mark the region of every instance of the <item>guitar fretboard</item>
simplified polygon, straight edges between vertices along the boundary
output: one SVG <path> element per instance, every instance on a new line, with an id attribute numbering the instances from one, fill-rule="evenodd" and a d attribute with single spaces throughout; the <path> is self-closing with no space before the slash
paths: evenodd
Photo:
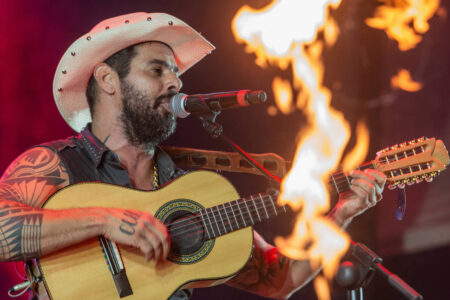
<path id="1" fill-rule="evenodd" d="M 276 203 L 276 196 L 268 194 L 262 193 L 250 196 L 201 210 L 196 212 L 195 215 L 201 222 L 204 229 L 204 240 L 210 240 L 220 236 L 258 223 L 269 219 L 281 213 L 284 213 L 289 209 L 285 206 L 278 206 Z M 336 172 L 330 176 L 329 185 L 329 189 L 331 193 L 336 195 L 349 190 L 351 185 L 349 176 L 344 172 Z M 369 169 L 374 167 L 372 161 L 357 168 L 361 170 Z"/>
<path id="2" fill-rule="evenodd" d="M 196 214 L 201 220 L 205 229 L 205 239 L 208 240 L 225 234 L 234 231 L 247 227 L 271 218 L 278 215 L 278 214 L 286 212 L 286 206 L 279 206 L 275 204 L 276 197 L 269 194 L 259 193 L 261 194 L 254 195 L 236 200 L 198 211 Z"/>
<path id="3" fill-rule="evenodd" d="M 328 183 L 330 193 L 334 196 L 347 191 L 350 189 L 351 185 L 351 178 L 344 172 L 340 171 L 332 174 Z M 372 168 L 375 168 L 373 162 L 369 162 L 357 168 L 359 170 L 364 170 Z"/>

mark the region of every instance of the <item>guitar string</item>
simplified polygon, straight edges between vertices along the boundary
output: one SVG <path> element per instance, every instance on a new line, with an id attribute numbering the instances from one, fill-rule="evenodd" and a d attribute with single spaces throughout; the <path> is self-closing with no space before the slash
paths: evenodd
<path id="1" fill-rule="evenodd" d="M 245 209 L 245 207 L 241 207 L 242 202 L 254 202 L 251 197 L 240 198 L 240 199 L 225 203 L 198 211 L 202 215 L 195 215 L 191 217 L 188 217 L 181 219 L 169 224 L 170 225 L 177 225 L 183 223 L 182 225 L 174 228 L 174 229 L 178 229 L 185 226 L 189 226 L 191 224 L 186 224 L 186 220 L 187 221 L 193 220 L 199 218 L 203 218 L 203 219 L 207 218 L 210 223 L 213 223 L 212 218 L 208 215 L 209 213 L 205 210 L 209 208 L 214 215 L 222 218 L 224 215 L 226 216 L 228 215 L 226 206 L 224 205 L 228 203 L 233 210 L 233 212 L 239 215 L 243 215 L 235 210 L 237 205 L 239 210 L 240 208 Z M 265 205 L 257 208 L 258 212 L 261 208 L 267 207 L 267 200 L 269 200 L 269 206 L 274 206 L 272 196 L 265 194 L 259 194 L 255 197 L 261 197 Z M 342 178 L 336 178 L 335 180 L 338 185 L 340 185 L 343 183 L 347 184 L 348 183 L 347 179 L 343 179 L 341 182 L 337 182 Z M 252 209 L 252 213 L 257 210 Z M 223 208 L 218 207 L 222 204 Z M 214 221 L 214 224 L 219 223 Z M 262 202 L 258 200 L 257 203 Z M 222 214 L 223 211 L 225 214 Z M 234 204 L 231 202 L 235 202 Z"/>
<path id="2" fill-rule="evenodd" d="M 233 212 L 239 215 L 243 215 L 239 212 L 237 212 L 235 208 L 238 207 L 238 209 L 245 209 L 245 207 L 241 207 L 241 202 L 253 202 L 252 198 L 250 198 L 255 196 L 251 195 L 253 196 L 241 198 L 230 202 L 225 203 L 212 207 L 200 210 L 201 215 L 196 215 L 175 221 L 168 225 L 177 225 L 183 223 L 181 226 L 173 228 L 176 229 L 186 226 L 186 221 L 195 219 L 200 218 L 206 219 L 211 223 L 213 218 L 208 215 L 209 214 L 205 209 L 210 209 L 212 213 L 216 213 L 214 215 L 219 217 L 228 216 L 227 209 L 224 205 L 228 203 L 233 210 Z M 266 194 L 259 194 L 254 197 L 261 197 L 265 205 L 257 208 L 258 212 L 261 208 L 267 207 L 267 200 L 270 201 L 268 206 L 273 206 L 274 202 L 271 195 Z M 337 184 L 339 185 L 343 183 L 347 183 L 347 179 L 345 179 Z M 339 182 L 339 178 L 334 180 Z M 262 202 L 258 200 L 254 202 L 260 203 L 258 202 Z M 222 204 L 223 208 L 218 207 Z M 252 213 L 256 211 L 253 208 Z M 214 224 L 219 223 L 214 221 Z M 222 214 L 223 211 L 226 214 Z M 191 224 L 187 224 L 188 227 Z M 234 204 L 231 202 L 235 202 Z"/>
<path id="3" fill-rule="evenodd" d="M 348 188 L 348 177 L 345 172 L 338 173 L 332 174 L 334 181 L 337 185 L 346 184 L 346 188 Z M 183 228 L 184 227 L 192 225 L 185 222 L 199 218 L 205 219 L 205 217 L 200 210 L 201 216 L 196 215 L 190 218 L 183 219 L 176 222 L 169 224 L 171 225 L 184 223 L 182 225 L 174 228 L 175 229 Z M 225 216 L 229 215 L 227 214 L 225 203 L 221 205 L 224 207 L 222 209 L 218 206 L 214 206 L 217 208 L 215 212 L 213 210 L 214 207 L 210 208 L 215 217 L 219 211 L 219 217 L 223 220 L 223 216 L 222 211 L 225 211 Z M 228 202 L 233 210 L 233 213 L 237 211 L 234 209 L 237 205 L 239 209 L 241 204 L 237 201 L 242 200 L 245 202 L 249 202 L 253 200 L 246 198 L 242 198 L 231 202 L 237 202 L 234 204 Z M 208 212 L 204 209 L 206 217 L 210 224 L 211 228 L 214 233 L 213 225 L 216 225 L 220 231 L 218 221 L 212 221 L 212 218 L 208 214 Z M 368 168 L 373 164 L 370 162 L 358 167 L 358 169 Z M 406 155 L 397 155 L 397 158 L 400 159 L 408 157 L 407 152 L 400 152 Z M 267 197 L 273 202 L 271 195 L 267 195 L 259 194 L 264 197 L 263 201 L 267 201 Z M 387 157 L 389 162 L 393 162 L 398 160 L 395 158 L 391 158 Z M 247 209 L 249 215 L 255 212 L 253 208 L 251 212 Z M 327 184 L 331 185 L 334 183 L 330 180 Z M 267 203 L 263 203 L 263 209 L 266 204 Z M 260 211 L 261 207 L 255 209 Z M 242 214 L 237 214 L 242 216 Z M 230 225 L 231 228 L 231 222 Z"/>
<path id="4" fill-rule="evenodd" d="M 201 229 L 194 231 L 191 230 L 195 228 L 192 228 L 177 234 L 170 235 L 172 238 L 178 236 L 182 235 L 184 241 L 184 238 L 190 238 L 200 233 L 203 234 L 205 231 L 203 227 L 201 227 Z M 244 225 L 239 228 L 240 229 L 254 225 L 250 222 L 243 224 Z M 219 232 L 219 235 L 215 235 L 215 231 L 213 238 L 223 235 L 230 232 L 224 230 L 224 233 Z M 269 213 L 269 218 L 270 218 L 277 215 L 278 214 Z M 208 238 L 204 237 L 206 238 L 202 240 L 204 241 L 208 240 Z M 233 228 L 231 225 L 231 223 L 229 227 Z M 248 222 L 251 219 L 247 219 Z M 227 224 L 229 224 L 228 222 L 224 222 Z M 209 239 L 212 239 L 210 236 Z"/>
<path id="5" fill-rule="evenodd" d="M 263 201 L 265 201 L 268 199 L 273 202 L 272 197 L 271 195 L 260 193 L 262 194 L 253 195 L 249 197 L 246 197 L 235 200 L 228 202 L 230 205 L 233 208 L 239 205 L 238 201 L 243 200 L 244 202 L 247 201 L 252 201 L 250 197 L 264 197 Z M 340 178 L 335 178 L 336 184 L 340 185 L 344 183 L 346 184 L 348 182 L 347 179 L 341 179 L 346 177 L 342 177 Z M 216 211 L 219 210 L 225 210 L 225 206 L 224 208 L 219 208 L 218 206 L 210 207 L 210 209 L 216 208 L 217 207 Z M 333 185 L 330 181 L 328 185 Z M 178 224 L 175 222 L 170 225 Z M 184 218 L 181 222 L 182 222 L 186 221 L 185 220 Z M 221 204 L 223 207 L 226 203 L 222 204 Z M 206 212 L 206 209 L 201 210 Z M 196 218 L 196 216 L 195 215 L 192 219 Z M 231 203 L 235 201 L 235 204 Z M 256 201 L 259 202 L 261 201 Z"/>
<path id="6" fill-rule="evenodd" d="M 188 220 L 192 220 L 200 218 L 207 218 L 210 223 L 212 222 L 212 218 L 208 214 L 207 209 L 211 209 L 211 212 L 216 216 L 221 217 L 229 215 L 225 206 L 228 203 L 232 209 L 232 212 L 238 215 L 243 215 L 234 208 L 238 207 L 238 210 L 246 208 L 240 204 L 244 202 L 250 203 L 248 202 L 254 202 L 251 197 L 240 198 L 240 199 L 229 202 L 212 207 L 196 211 L 202 214 L 200 215 L 195 215 L 191 217 L 186 217 L 169 224 L 168 225 L 175 225 L 183 223 Z M 262 202 L 263 206 L 252 209 L 252 212 L 258 211 L 263 208 L 267 208 L 267 200 L 270 201 L 268 206 L 276 206 L 274 201 L 272 200 L 272 196 L 265 194 L 261 194 L 256 197 L 260 197 L 263 201 L 256 200 L 259 206 L 261 202 Z M 183 227 L 184 223 L 183 225 L 175 228 L 177 229 Z M 224 207 L 222 208 L 218 207 L 221 205 Z M 232 204 L 233 201 L 236 204 Z M 226 214 L 222 214 L 223 211 Z M 216 208 L 215 211 L 212 209 Z M 204 214 L 201 213 L 204 212 Z"/>
<path id="7" fill-rule="evenodd" d="M 257 222 L 252 222 L 253 218 L 250 218 L 250 210 L 246 217 L 243 213 L 240 215 L 243 222 L 233 222 L 223 221 L 223 225 L 228 224 L 230 228 L 234 231 L 232 224 L 237 224 L 238 230 L 255 224 Z M 172 234 L 169 236 L 174 237 L 182 235 L 188 237 L 195 235 L 199 233 L 205 233 L 205 227 L 201 225 L 201 229 L 195 231 L 192 233 L 193 228 L 197 229 L 197 227 L 190 226 L 186 231 L 178 232 L 176 234 Z M 213 231 L 214 237 L 222 235 L 220 228 L 222 228 L 223 234 L 228 233 L 226 226 L 222 226 L 217 222 L 210 220 L 210 226 Z M 269 219 L 273 216 L 279 215 L 277 214 L 284 211 L 281 210 L 276 210 L 272 209 L 267 214 L 265 218 Z M 216 235 L 216 231 L 213 229 L 213 225 L 216 225 L 219 230 L 219 235 Z M 196 222 L 190 224 L 201 224 L 202 222 L 197 220 Z M 193 234 L 186 236 L 187 232 Z M 177 229 L 184 227 L 188 227 L 186 226 L 181 226 Z M 252 212 L 255 212 L 257 210 L 252 209 Z M 203 222 L 205 226 L 208 225 L 204 222 Z M 221 226 L 219 229 L 219 225 Z M 206 230 L 208 233 L 210 232 Z"/>
<path id="8" fill-rule="evenodd" d="M 244 202 L 252 201 L 252 198 L 255 197 L 254 199 L 255 199 L 259 202 L 258 198 L 264 199 L 263 200 L 266 205 L 266 200 L 272 201 L 268 203 L 272 206 L 272 202 L 275 203 L 273 200 L 275 198 L 268 194 L 259 193 L 259 194 L 252 195 L 250 196 L 244 197 L 228 202 L 211 207 L 205 208 L 197 212 L 204 211 L 206 212 L 207 209 L 212 209 L 217 208 L 216 211 L 221 210 L 225 210 L 226 212 L 225 204 L 230 204 L 230 207 L 234 207 L 239 206 L 239 201 Z M 173 224 L 172 222 L 171 225 L 176 224 L 178 223 L 175 220 Z M 219 208 L 220 205 L 224 206 L 224 208 Z M 196 218 L 194 215 L 193 219 Z M 235 202 L 235 204 L 232 203 Z M 185 220 L 184 218 L 183 221 Z"/>
<path id="9" fill-rule="evenodd" d="M 220 216 L 221 220 L 227 220 L 224 216 L 230 215 L 229 214 L 226 209 L 218 209 L 215 211 L 211 211 L 214 215 L 212 219 L 207 211 L 205 218 L 204 216 L 202 221 L 202 215 L 195 215 L 194 217 L 186 218 L 176 224 L 185 223 L 179 226 L 174 229 L 178 229 L 189 226 L 193 224 L 204 223 L 205 227 L 209 226 L 208 225 L 204 219 L 207 219 L 214 234 L 216 230 L 214 229 L 213 224 L 218 228 L 220 234 L 220 228 L 225 228 L 220 225 L 219 221 L 213 220 L 214 216 L 217 216 L 217 220 Z M 274 206 L 273 202 L 270 203 L 270 207 L 267 211 L 267 199 L 272 199 L 268 197 L 262 201 L 264 202 L 257 205 L 250 209 L 247 209 L 239 204 L 235 205 L 235 207 L 239 205 L 238 209 L 242 208 L 242 210 L 236 211 L 234 206 L 232 211 L 237 222 L 227 222 L 230 226 L 232 228 L 231 224 L 234 223 L 239 225 L 241 223 L 237 219 L 236 215 L 242 219 L 245 224 L 251 219 L 250 215 L 254 216 L 254 213 L 259 211 L 263 208 L 268 212 L 270 211 L 276 215 L 279 213 L 284 211 L 278 206 Z M 241 211 L 247 212 L 248 217 L 245 216 Z M 225 214 L 221 213 L 225 211 Z M 195 220 L 192 223 L 191 220 Z M 226 221 L 222 221 L 223 224 Z M 252 226 L 254 223 L 252 221 Z M 250 201 L 251 199 L 247 200 Z"/>
<path id="10" fill-rule="evenodd" d="M 346 184 L 348 183 L 348 177 L 345 172 L 338 172 L 336 173 L 331 175 L 334 179 L 334 183 L 332 179 L 328 181 L 328 185 L 333 186 L 335 181 L 337 185 Z M 371 166 L 373 162 L 369 162 L 365 164 L 358 167 L 358 169 L 367 168 Z M 268 196 L 270 197 L 270 195 L 264 194 L 260 194 L 257 196 L 262 195 L 265 197 Z M 229 203 L 243 199 L 247 199 L 245 198 L 240 198 L 240 199 L 229 202 L 227 203 Z M 398 158 L 402 158 L 401 156 Z"/>

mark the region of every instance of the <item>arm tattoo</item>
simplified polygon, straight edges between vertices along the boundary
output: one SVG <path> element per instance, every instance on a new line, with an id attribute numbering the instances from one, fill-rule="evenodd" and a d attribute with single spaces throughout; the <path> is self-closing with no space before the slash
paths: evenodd
<path id="1" fill-rule="evenodd" d="M 277 248 L 273 247 L 265 249 L 259 246 L 256 241 L 252 257 L 248 264 L 232 279 L 227 283 L 232 286 L 262 295 L 268 295 L 279 290 L 285 279 L 289 268 L 289 260 L 278 252 Z"/>
<path id="2" fill-rule="evenodd" d="M 2 205 L 0 208 L 0 257 L 11 261 L 24 260 L 39 256 L 41 253 L 41 247 L 40 243 L 41 239 L 42 213 L 40 209 L 24 206 L 20 205 Z"/>
<path id="3" fill-rule="evenodd" d="M 23 154 L 11 164 L 0 179 L 0 258 L 4 260 L 24 260 L 41 255 L 41 231 L 43 214 L 41 209 L 35 207 L 41 207 L 48 197 L 61 188 L 69 183 L 69 177 L 64 167 L 61 163 L 57 155 L 47 148 L 33 148 Z"/>
<path id="4" fill-rule="evenodd" d="M 134 234 L 136 230 L 135 226 L 137 225 L 138 219 L 139 219 L 141 215 L 135 212 L 130 211 L 126 210 L 123 214 L 123 216 L 121 220 L 122 222 L 120 226 L 119 227 L 120 231 L 128 235 L 132 235 Z"/>
<path id="5" fill-rule="evenodd" d="M 57 155 L 47 148 L 34 148 L 26 152 L 10 165 L 3 175 L 0 181 L 0 200 L 6 200 L 15 201 L 39 208 L 47 198 L 57 190 L 69 183 L 68 174 Z"/>

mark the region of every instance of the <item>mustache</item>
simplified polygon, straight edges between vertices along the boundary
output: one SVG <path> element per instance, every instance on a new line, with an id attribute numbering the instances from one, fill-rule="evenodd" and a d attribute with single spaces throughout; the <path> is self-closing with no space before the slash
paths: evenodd
<path id="1" fill-rule="evenodd" d="M 156 99 L 153 106 L 153 109 L 157 109 L 165 99 L 169 99 L 173 97 L 173 96 L 177 94 L 177 92 L 173 91 L 169 91 L 168 93 L 161 95 L 157 98 Z"/>

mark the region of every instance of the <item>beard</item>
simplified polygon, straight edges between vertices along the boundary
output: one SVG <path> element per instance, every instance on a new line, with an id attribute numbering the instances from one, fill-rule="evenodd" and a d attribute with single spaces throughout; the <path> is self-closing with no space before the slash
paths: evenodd
<path id="1" fill-rule="evenodd" d="M 123 108 L 120 117 L 123 127 L 124 134 L 129 142 L 132 146 L 142 147 L 149 150 L 153 149 L 156 145 L 165 140 L 175 131 L 176 125 L 176 121 L 175 117 L 172 113 L 165 111 L 163 115 L 155 109 L 157 108 L 165 98 L 173 96 L 175 92 L 159 96 L 152 106 L 150 97 L 139 90 L 125 80 L 121 80 L 122 104 Z"/>

